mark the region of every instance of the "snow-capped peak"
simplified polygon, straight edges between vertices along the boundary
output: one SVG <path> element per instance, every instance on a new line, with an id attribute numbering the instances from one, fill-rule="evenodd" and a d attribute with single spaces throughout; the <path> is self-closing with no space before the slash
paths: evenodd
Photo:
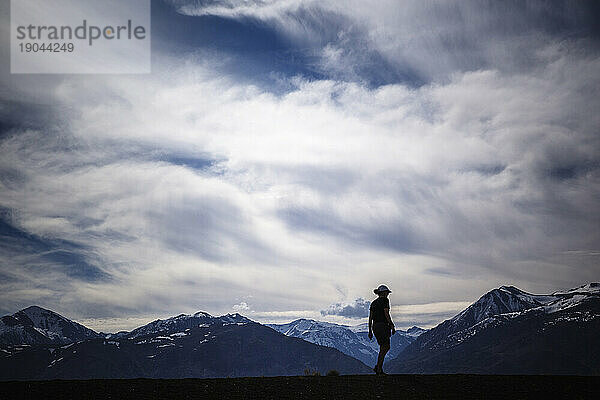
<path id="1" fill-rule="evenodd" d="M 31 322 L 37 327 L 43 329 L 51 329 L 51 326 L 55 326 L 58 321 L 65 321 L 69 322 L 69 320 L 59 314 L 56 313 L 38 306 L 31 306 L 21 310 L 14 315 L 18 319 L 24 315 L 28 317 Z"/>
<path id="2" fill-rule="evenodd" d="M 491 290 L 480 298 L 474 303 L 450 320 L 455 330 L 460 330 L 474 325 L 492 316 L 507 313 L 518 312 L 541 306 L 553 300 L 545 296 L 539 296 L 530 294 L 519 289 L 513 286 L 501 286 L 500 288 Z"/>
<path id="3" fill-rule="evenodd" d="M 326 322 L 309 319 L 298 319 L 286 324 L 268 324 L 266 325 L 288 336 L 300 337 L 311 342 L 307 337 L 316 335 L 318 336 L 326 332 L 338 334 L 342 334 L 350 328 L 344 325 L 340 325 L 333 323 Z"/>
<path id="4" fill-rule="evenodd" d="M 237 324 L 253 322 L 251 320 L 243 316 L 238 313 L 234 313 L 232 314 L 227 314 L 217 318 L 223 323 L 226 324 L 237 323 Z"/>
<path id="5" fill-rule="evenodd" d="M 423 335 L 418 340 L 418 344 L 421 348 L 437 346 L 441 343 L 445 346 L 453 345 L 490 327 L 498 326 L 528 313 L 534 313 L 531 315 L 547 315 L 562 312 L 571 312 L 568 310 L 581 306 L 585 306 L 587 302 L 597 301 L 600 294 L 600 283 L 591 283 L 572 289 L 558 292 L 548 295 L 541 295 L 531 294 L 512 286 L 502 286 L 489 292 L 451 319 L 443 322 Z M 575 310 L 572 318 L 580 318 L 581 311 Z M 556 318 L 564 318 L 563 314 Z"/>
<path id="6" fill-rule="evenodd" d="M 287 336 L 296 337 L 303 339 L 309 342 L 324 346 L 335 348 L 342 352 L 358 359 L 368 364 L 375 364 L 379 350 L 376 340 L 370 340 L 367 334 L 368 330 L 368 323 L 350 326 L 309 319 L 298 319 L 285 324 L 268 324 L 266 325 Z M 403 331 L 399 330 L 391 339 L 392 346 L 391 353 L 396 355 L 410 343 L 415 340 L 415 336 L 410 335 Z M 421 328 L 412 328 L 416 335 L 417 330 L 421 330 Z"/>
<path id="7" fill-rule="evenodd" d="M 193 317 L 205 317 L 212 318 L 212 315 L 208 313 L 201 311 L 199 311 L 195 313 L 194 312 Z"/>
<path id="8" fill-rule="evenodd" d="M 416 326 L 412 326 L 414 327 L 409 328 L 406 332 L 407 335 L 415 338 L 419 336 L 423 333 L 427 331 L 427 330 Z"/>
<path id="9" fill-rule="evenodd" d="M 600 294 L 600 283 L 596 282 L 592 282 L 579 287 L 561 291 L 554 292 L 552 295 L 555 296 L 567 295 L 582 294 Z"/>
<path id="10" fill-rule="evenodd" d="M 23 343 L 43 343 L 50 342 L 66 344 L 81 340 L 97 337 L 100 335 L 82 325 L 68 319 L 54 312 L 38 306 L 31 306 L 17 312 L 11 316 L 2 317 L 2 321 L 3 326 L 0 333 L 8 335 L 3 341 L 11 342 L 20 341 Z"/>
<path id="11" fill-rule="evenodd" d="M 209 326 L 216 323 L 225 324 L 239 324 L 253 322 L 245 317 L 237 313 L 224 315 L 219 317 L 215 317 L 203 311 L 199 311 L 191 315 L 189 314 L 183 314 L 163 320 L 159 319 L 137 328 L 127 334 L 126 337 L 131 338 L 135 338 L 147 335 L 159 334 L 167 334 L 185 331 L 185 329 L 190 329 L 202 326 Z"/>
<path id="12" fill-rule="evenodd" d="M 451 332 L 457 332 L 475 325 L 491 317 L 503 314 L 511 314 L 515 316 L 522 312 L 533 309 L 537 309 L 548 314 L 567 309 L 580 304 L 589 298 L 600 295 L 600 283 L 591 283 L 576 288 L 552 293 L 551 295 L 541 295 L 531 294 L 512 286 L 502 286 L 498 289 L 494 289 L 484 295 L 474 303 L 450 320 L 445 322 L 452 324 Z"/>
<path id="13" fill-rule="evenodd" d="M 163 334 L 179 332 L 196 327 L 202 324 L 211 324 L 215 322 L 216 318 L 205 312 L 200 311 L 192 315 L 186 314 L 182 314 L 163 320 L 159 319 L 137 328 L 133 330 L 126 335 L 129 338 L 133 338 L 160 333 Z"/>
<path id="14" fill-rule="evenodd" d="M 37 306 L 29 306 L 13 315 L 18 319 L 24 315 L 32 322 L 35 327 L 45 332 L 45 334 L 51 338 L 61 338 L 73 341 L 81 340 L 85 338 L 95 337 L 99 335 L 92 330 L 78 323 L 68 319 L 59 314 L 47 309 Z"/>

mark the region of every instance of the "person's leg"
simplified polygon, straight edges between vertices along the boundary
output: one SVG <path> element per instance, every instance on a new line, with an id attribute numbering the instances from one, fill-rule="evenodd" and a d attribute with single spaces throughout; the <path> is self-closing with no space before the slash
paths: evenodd
<path id="1" fill-rule="evenodd" d="M 389 350 L 390 349 L 390 345 L 388 344 L 384 344 L 380 346 L 380 348 L 376 369 L 377 371 L 381 372 L 385 356 Z"/>

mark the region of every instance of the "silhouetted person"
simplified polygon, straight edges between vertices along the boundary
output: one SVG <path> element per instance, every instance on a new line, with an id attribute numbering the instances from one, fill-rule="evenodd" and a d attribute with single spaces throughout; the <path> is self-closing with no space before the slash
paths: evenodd
<path id="1" fill-rule="evenodd" d="M 380 347 L 377 364 L 373 370 L 378 374 L 385 374 L 382 368 L 385 356 L 390 348 L 390 336 L 395 333 L 395 327 L 392 321 L 389 313 L 390 307 L 388 296 L 391 292 L 385 285 L 381 285 L 376 289 L 374 289 L 374 293 L 379 297 L 373 301 L 370 306 L 369 323 L 369 339 L 373 338 L 373 332 Z"/>

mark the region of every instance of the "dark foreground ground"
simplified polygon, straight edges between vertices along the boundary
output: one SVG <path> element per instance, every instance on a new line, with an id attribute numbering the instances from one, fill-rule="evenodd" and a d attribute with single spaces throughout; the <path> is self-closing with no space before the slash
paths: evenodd
<path id="1" fill-rule="evenodd" d="M 63 381 L 0 382 L 0 399 L 190 399 L 204 399 L 208 398 L 233 399 L 434 399 L 597 399 L 600 392 L 600 377 L 547 376 L 449 375 L 397 375 L 383 376 L 351 375 L 347 376 L 226 378 L 214 379 L 156 379 Z"/>

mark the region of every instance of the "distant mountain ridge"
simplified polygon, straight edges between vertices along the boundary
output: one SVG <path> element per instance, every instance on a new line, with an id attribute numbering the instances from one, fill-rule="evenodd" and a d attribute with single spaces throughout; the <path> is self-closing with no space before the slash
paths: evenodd
<path id="1" fill-rule="evenodd" d="M 348 326 L 303 319 L 284 324 L 261 325 L 239 314 L 229 314 L 217 317 L 201 311 L 191 315 L 183 314 L 150 322 L 129 332 L 102 335 L 54 312 L 34 305 L 0 319 L 0 379 L 77 379 L 143 377 L 166 378 L 274 375 L 298 375 L 310 370 L 325 373 L 331 368 L 343 373 L 370 373 L 373 359 L 378 350 L 377 342 L 367 340 L 367 325 Z M 597 338 L 600 331 L 600 283 L 589 284 L 545 295 L 530 294 L 513 286 L 504 286 L 491 290 L 454 317 L 427 331 L 414 327 L 392 336 L 391 358 L 385 365 L 385 371 L 393 373 L 563 374 L 600 375 L 600 344 Z"/>
<path id="2" fill-rule="evenodd" d="M 169 334 L 183 331 L 190 328 L 201 326 L 209 326 L 218 323 L 224 324 L 245 323 L 253 322 L 251 320 L 237 313 L 233 314 L 228 314 L 218 317 L 214 317 L 203 310 L 191 315 L 183 314 L 163 320 L 159 319 L 137 328 L 129 332 L 122 332 L 108 337 L 118 337 L 132 339 L 150 334 L 159 333 Z"/>
<path id="3" fill-rule="evenodd" d="M 425 329 L 415 326 L 413 326 L 406 331 L 406 335 L 416 338 L 427 331 L 427 329 Z"/>
<path id="4" fill-rule="evenodd" d="M 423 334 L 394 359 L 385 364 L 390 372 L 415 373 L 509 373 L 600 374 L 600 345 L 597 339 L 597 333 L 600 329 L 600 284 L 592 283 L 568 290 L 556 292 L 549 295 L 534 295 L 511 286 L 504 286 L 490 291 L 453 318 L 445 321 Z"/>
<path id="5" fill-rule="evenodd" d="M 333 368 L 343 374 L 368 373 L 371 369 L 359 361 L 333 348 L 321 346 L 300 339 L 288 337 L 238 314 L 228 314 L 216 318 L 202 311 L 191 315 L 183 314 L 163 320 L 157 320 L 128 332 L 123 332 L 102 336 L 53 312 L 37 307 L 31 307 L 8 317 L 14 325 L 0 331 L 4 343 L 0 348 L 0 380 L 13 379 L 69 379 L 132 378 L 136 377 L 159 378 L 292 375 L 301 375 L 306 371 L 324 374 Z M 21 334 L 14 336 L 14 332 L 22 333 L 32 331 L 32 337 Z M 31 317 L 23 318 L 29 313 Z"/>
<path id="6" fill-rule="evenodd" d="M 354 326 L 349 326 L 306 319 L 299 319 L 286 324 L 268 324 L 266 325 L 288 336 L 300 338 L 307 341 L 321 345 L 335 348 L 344 353 L 362 361 L 368 365 L 375 365 L 379 350 L 379 346 L 374 337 L 372 340 L 368 338 L 368 324 L 362 324 Z M 391 347 L 388 357 L 392 358 L 396 356 L 417 337 L 426 330 L 417 327 L 413 327 L 406 331 L 399 330 L 391 338 Z"/>

